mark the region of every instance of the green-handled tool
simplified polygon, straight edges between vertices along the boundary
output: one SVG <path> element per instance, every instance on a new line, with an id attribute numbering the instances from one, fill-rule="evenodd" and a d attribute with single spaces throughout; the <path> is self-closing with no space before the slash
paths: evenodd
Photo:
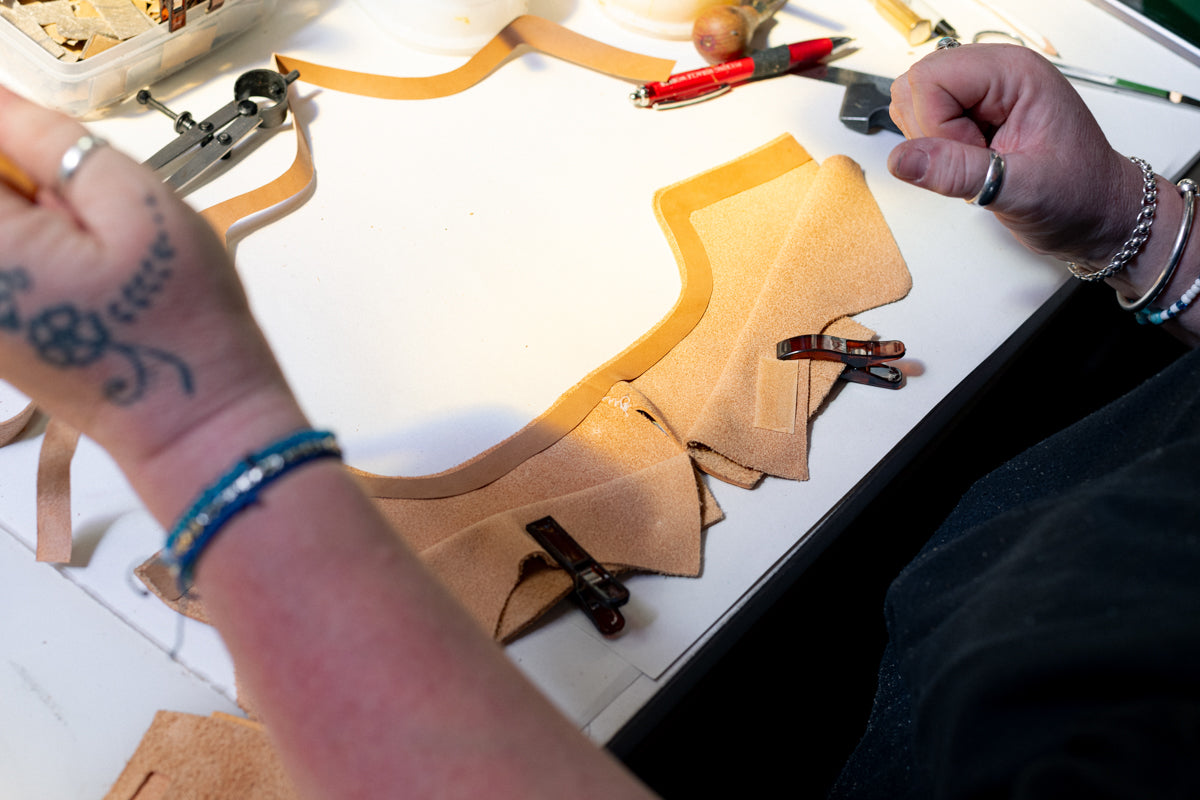
<path id="1" fill-rule="evenodd" d="M 1121 90 L 1157 97 L 1175 104 L 1181 104 L 1200 107 L 1200 100 L 1177 91 L 1163 89 L 1076 67 L 1068 66 L 1056 63 L 1056 66 L 1063 75 L 1070 79 L 1079 80 Z"/>

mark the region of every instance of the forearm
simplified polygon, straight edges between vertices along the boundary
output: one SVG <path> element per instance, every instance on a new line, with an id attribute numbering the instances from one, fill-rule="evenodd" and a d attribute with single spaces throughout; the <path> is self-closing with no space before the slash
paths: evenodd
<path id="1" fill-rule="evenodd" d="M 592 744 L 532 687 L 396 536 L 352 478 L 336 461 L 326 460 L 304 465 L 264 490 L 257 503 L 231 520 L 203 555 L 195 578 L 208 612 L 233 655 L 242 686 L 268 726 L 286 766 L 304 796 L 336 798 L 393 797 L 402 785 L 404 796 L 583 797 L 639 797 L 647 794 L 616 762 Z M 253 450 L 280 433 L 275 428 L 302 422 L 281 409 L 265 414 L 260 411 L 261 433 L 240 421 L 218 423 L 225 430 L 238 431 L 240 450 Z M 151 483 L 193 483 L 193 492 L 229 465 L 224 463 L 201 479 L 175 454 L 176 468 L 155 463 Z M 203 440 L 209 452 L 231 438 L 211 431 Z"/>

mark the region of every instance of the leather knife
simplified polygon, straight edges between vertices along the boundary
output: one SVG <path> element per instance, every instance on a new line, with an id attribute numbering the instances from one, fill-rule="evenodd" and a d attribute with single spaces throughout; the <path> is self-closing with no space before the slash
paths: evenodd
<path id="1" fill-rule="evenodd" d="M 840 121 L 852 130 L 864 134 L 880 128 L 901 133 L 890 117 L 889 108 L 891 100 L 890 89 L 893 79 L 826 64 L 818 64 L 814 66 L 792 71 L 796 75 L 841 85 L 845 87 L 845 93 L 839 114 Z"/>

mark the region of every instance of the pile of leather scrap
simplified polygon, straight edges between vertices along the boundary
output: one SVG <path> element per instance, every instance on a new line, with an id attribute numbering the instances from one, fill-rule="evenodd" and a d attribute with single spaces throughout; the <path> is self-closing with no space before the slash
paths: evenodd
<path id="1" fill-rule="evenodd" d="M 0 17 L 11 23 L 60 61 L 73 62 L 91 57 L 153 28 L 161 18 L 160 0 L 19 0 L 11 4 L 0 5 Z"/>

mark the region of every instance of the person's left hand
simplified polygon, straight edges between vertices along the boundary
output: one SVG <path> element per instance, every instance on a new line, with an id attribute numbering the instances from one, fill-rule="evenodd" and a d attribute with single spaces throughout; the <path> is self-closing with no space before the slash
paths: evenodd
<path id="1" fill-rule="evenodd" d="M 278 414 L 274 430 L 301 418 L 272 354 L 253 317 L 225 247 L 209 226 L 151 173 L 110 146 L 92 148 L 64 184 L 59 175 L 64 154 L 87 133 L 80 124 L 0 89 L 0 151 L 39 187 L 32 199 L 0 181 L 0 374 L 44 407 L 105 447 L 128 472 L 178 445 L 194 432 L 236 418 L 241 441 L 219 456 L 222 462 L 256 444 L 246 421 Z M 212 431 L 194 439 L 219 444 L 222 436 Z"/>

